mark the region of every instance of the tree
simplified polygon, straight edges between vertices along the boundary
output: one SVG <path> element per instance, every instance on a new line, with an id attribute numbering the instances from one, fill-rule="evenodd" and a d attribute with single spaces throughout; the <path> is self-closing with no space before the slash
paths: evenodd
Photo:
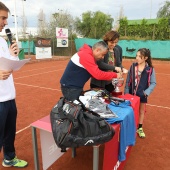
<path id="1" fill-rule="evenodd" d="M 126 18 L 124 15 L 124 10 L 122 5 L 121 4 L 119 14 L 116 18 L 114 25 L 113 29 L 114 27 L 114 30 L 118 30 L 120 25 L 119 23 L 121 19 Z"/>
<path id="2" fill-rule="evenodd" d="M 22 31 L 22 36 L 25 40 L 27 32 L 27 19 L 24 15 L 22 18 L 23 18 L 22 21 L 22 28 L 21 33 Z"/>
<path id="3" fill-rule="evenodd" d="M 127 33 L 128 21 L 126 17 L 121 19 L 120 18 L 119 25 L 120 23 L 119 32 L 122 37 L 123 36 L 127 36 Z"/>
<path id="4" fill-rule="evenodd" d="M 81 36 L 89 38 L 94 38 L 98 39 L 102 38 L 103 35 L 108 31 L 112 29 L 113 17 L 112 19 L 110 15 L 107 15 L 99 11 L 95 12 L 94 12 L 89 11 L 82 14 L 82 21 L 81 19 L 77 17 L 75 20 L 75 24 L 76 32 L 80 34 Z"/>
<path id="5" fill-rule="evenodd" d="M 40 9 L 40 11 L 38 15 L 38 36 L 45 38 L 48 38 L 47 31 L 47 25 L 45 15 L 42 9 Z"/>
<path id="6" fill-rule="evenodd" d="M 169 18 L 170 20 L 170 1 L 165 1 L 164 5 L 161 7 L 157 13 L 157 18 Z"/>
<path id="7" fill-rule="evenodd" d="M 66 28 L 70 31 L 68 31 L 69 33 L 69 37 L 73 34 L 74 30 L 74 20 L 72 16 L 69 12 L 61 10 L 60 11 L 53 14 L 51 16 L 50 23 L 49 21 L 47 32 L 48 32 L 48 36 L 52 38 L 55 38 L 56 36 L 56 27 L 62 28 Z"/>
<path id="8" fill-rule="evenodd" d="M 149 22 L 149 18 L 148 20 L 146 19 L 138 20 L 138 22 L 134 21 L 135 22 L 128 22 L 131 20 L 128 20 L 125 18 L 121 19 L 120 20 L 120 25 L 119 30 L 118 30 L 121 36 L 121 38 L 132 39 L 137 39 L 150 40 L 148 39 L 157 40 L 165 40 L 169 39 L 170 34 L 170 30 L 168 24 L 168 18 L 163 18 L 155 19 L 155 21 Z"/>

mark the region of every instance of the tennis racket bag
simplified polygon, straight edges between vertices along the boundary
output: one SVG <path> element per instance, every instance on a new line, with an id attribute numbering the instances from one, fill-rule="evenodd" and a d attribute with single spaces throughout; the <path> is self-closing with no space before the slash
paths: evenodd
<path id="1" fill-rule="evenodd" d="M 63 98 L 60 98 L 60 99 L 56 105 L 55 105 L 50 114 L 50 118 L 52 130 L 53 135 L 55 142 L 60 149 L 61 147 L 61 152 L 65 152 L 67 147 L 77 147 L 82 146 L 95 145 L 102 144 L 110 140 L 111 140 L 115 133 L 114 129 L 105 120 L 97 115 L 89 111 L 85 111 L 80 103 L 76 104 L 67 100 Z"/>

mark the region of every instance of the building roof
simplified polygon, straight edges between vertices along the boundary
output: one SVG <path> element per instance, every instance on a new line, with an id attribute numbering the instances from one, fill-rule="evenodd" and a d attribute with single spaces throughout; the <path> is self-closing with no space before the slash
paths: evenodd
<path id="1" fill-rule="evenodd" d="M 141 19 L 139 20 L 128 20 L 128 25 L 140 25 L 141 24 L 143 20 L 147 21 L 147 24 L 150 25 L 154 24 L 158 24 L 159 20 L 160 19 Z"/>

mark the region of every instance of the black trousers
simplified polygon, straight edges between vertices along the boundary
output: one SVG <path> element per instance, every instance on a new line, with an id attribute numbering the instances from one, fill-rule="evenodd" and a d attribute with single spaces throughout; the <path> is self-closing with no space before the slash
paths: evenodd
<path id="1" fill-rule="evenodd" d="M 83 90 L 83 88 L 73 88 L 61 86 L 61 90 L 63 95 L 66 99 L 70 101 L 75 101 L 73 100 L 79 99 L 79 97 L 81 94 Z"/>
<path id="2" fill-rule="evenodd" d="M 17 110 L 15 100 L 9 100 L 11 101 L 1 102 L 0 103 L 0 152 L 3 147 L 4 157 L 5 159 L 10 160 L 14 158 L 15 156 L 15 149 L 14 145 L 16 130 L 16 126 Z"/>

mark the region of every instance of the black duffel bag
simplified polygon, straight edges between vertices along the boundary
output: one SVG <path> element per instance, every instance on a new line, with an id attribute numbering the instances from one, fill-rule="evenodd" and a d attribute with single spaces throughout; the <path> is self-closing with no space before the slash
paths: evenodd
<path id="1" fill-rule="evenodd" d="M 61 98 L 51 111 L 50 116 L 52 131 L 54 139 L 58 147 L 61 148 L 61 152 L 65 152 L 67 148 L 72 147 L 72 148 L 81 146 L 85 146 L 102 144 L 110 140 L 111 140 L 115 133 L 114 129 L 104 120 L 105 119 L 98 116 L 98 115 L 89 111 L 85 111 L 82 106 L 81 104 L 76 104 L 67 100 L 63 98 Z"/>

